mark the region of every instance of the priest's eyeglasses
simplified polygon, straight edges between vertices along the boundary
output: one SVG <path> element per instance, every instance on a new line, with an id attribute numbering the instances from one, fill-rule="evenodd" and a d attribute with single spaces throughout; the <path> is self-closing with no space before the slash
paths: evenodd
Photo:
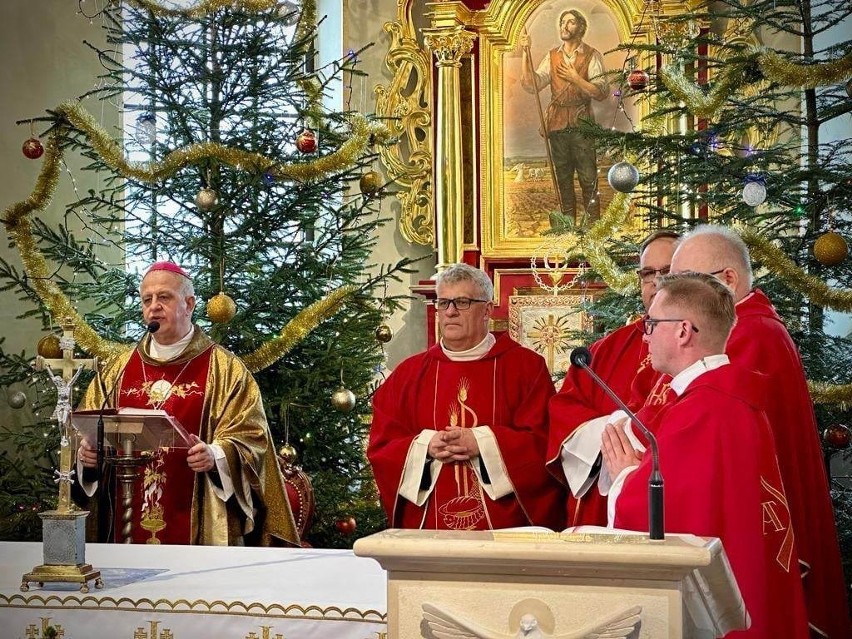
<path id="1" fill-rule="evenodd" d="M 682 322 L 687 320 L 681 319 L 654 319 L 645 317 L 642 321 L 644 334 L 650 336 L 654 331 L 656 325 L 662 322 Z M 693 325 L 690 326 L 695 333 L 699 333 L 699 329 Z"/>
<path id="2" fill-rule="evenodd" d="M 459 297 L 450 299 L 446 298 L 439 298 L 434 300 L 433 304 L 436 309 L 442 311 L 448 310 L 449 306 L 452 305 L 459 311 L 468 310 L 473 303 L 486 303 L 491 300 L 473 299 L 465 297 Z"/>
<path id="3" fill-rule="evenodd" d="M 661 276 L 668 275 L 670 271 L 670 266 L 665 266 L 659 269 L 647 268 L 643 268 L 636 271 L 642 283 L 650 283 L 654 281 L 657 276 Z"/>

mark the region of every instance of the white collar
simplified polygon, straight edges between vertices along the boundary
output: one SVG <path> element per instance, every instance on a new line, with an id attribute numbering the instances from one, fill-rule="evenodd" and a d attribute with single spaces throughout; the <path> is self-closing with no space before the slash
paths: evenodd
<path id="1" fill-rule="evenodd" d="M 194 326 L 191 326 L 189 332 L 182 338 L 173 344 L 167 345 L 158 344 L 155 334 L 152 334 L 152 338 L 149 343 L 148 354 L 151 358 L 161 362 L 170 360 L 182 353 L 191 341 L 194 334 Z"/>
<path id="2" fill-rule="evenodd" d="M 689 385 L 698 377 L 704 373 L 720 367 L 729 364 L 730 360 L 726 354 L 719 354 L 707 356 L 697 361 L 676 375 L 672 380 L 670 384 L 671 389 L 679 396 L 684 392 Z"/>
<path id="3" fill-rule="evenodd" d="M 472 361 L 481 359 L 489 352 L 496 342 L 496 339 L 493 334 L 489 332 L 481 342 L 472 348 L 462 351 L 451 351 L 446 348 L 442 339 L 440 345 L 445 355 L 452 361 Z"/>

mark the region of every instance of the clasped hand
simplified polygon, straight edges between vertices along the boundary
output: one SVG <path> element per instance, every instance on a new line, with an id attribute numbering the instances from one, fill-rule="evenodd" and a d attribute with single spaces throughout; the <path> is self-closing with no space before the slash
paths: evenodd
<path id="1" fill-rule="evenodd" d="M 473 433 L 472 429 L 455 426 L 450 426 L 445 430 L 436 432 L 430 441 L 428 448 L 428 453 L 430 457 L 443 463 L 465 461 L 480 454 L 477 441 Z"/>
<path id="2" fill-rule="evenodd" d="M 626 419 L 620 420 L 615 424 L 609 423 L 605 426 L 602 436 L 601 449 L 604 463 L 612 481 L 626 468 L 639 465 L 642 459 L 642 454 L 634 449 L 624 430 L 627 423 Z"/>

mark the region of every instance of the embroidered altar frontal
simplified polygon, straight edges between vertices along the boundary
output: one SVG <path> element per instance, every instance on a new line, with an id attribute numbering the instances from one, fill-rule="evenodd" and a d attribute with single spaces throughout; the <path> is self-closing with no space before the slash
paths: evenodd
<path id="1" fill-rule="evenodd" d="M 104 588 L 81 593 L 78 584 L 46 583 L 43 588 L 33 583 L 27 593 L 20 590 L 22 575 L 43 562 L 41 543 L 1 542 L 0 547 L 0 639 L 42 639 L 46 627 L 53 626 L 59 639 L 190 639 L 201 637 L 236 639 L 386 639 L 386 574 L 374 560 L 356 557 L 349 550 L 87 544 L 86 561 L 102 573 Z"/>

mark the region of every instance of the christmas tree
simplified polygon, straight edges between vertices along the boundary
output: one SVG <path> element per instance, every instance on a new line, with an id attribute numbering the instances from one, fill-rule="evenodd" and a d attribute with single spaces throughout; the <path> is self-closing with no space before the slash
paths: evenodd
<path id="1" fill-rule="evenodd" d="M 847 315 L 852 309 L 852 263 L 847 246 L 852 233 L 852 140 L 848 137 L 852 107 L 852 40 L 848 39 L 852 10 L 848 3 L 783 0 L 745 2 L 725 0 L 701 3 L 688 12 L 648 2 L 641 17 L 649 39 L 636 38 L 624 46 L 630 53 L 626 67 L 612 76 L 615 101 L 633 101 L 643 115 L 632 131 L 622 132 L 586 123 L 584 130 L 613 161 L 626 163 L 609 173 L 609 184 L 618 192 L 599 222 L 568 234 L 566 244 L 577 258 L 587 260 L 611 290 L 590 308 L 603 332 L 624 323 L 624 318 L 640 311 L 635 291 L 635 276 L 626 266 L 635 259 L 637 243 L 649 230 L 665 227 L 684 230 L 706 221 L 735 225 L 749 246 L 756 268 L 756 284 L 772 299 L 800 350 L 805 365 L 831 480 L 831 490 L 848 582 L 852 576 L 852 486 L 849 481 L 852 386 L 852 344 Z"/>
<path id="2" fill-rule="evenodd" d="M 360 536 L 385 525 L 363 449 L 369 418 L 369 397 L 383 363 L 383 342 L 391 337 L 384 321 L 400 302 L 386 293 L 386 281 L 407 271 L 407 259 L 389 265 L 370 263 L 376 232 L 385 221 L 378 211 L 384 183 L 373 167 L 378 146 L 392 143 L 384 125 L 357 113 L 323 106 L 332 84 L 357 73 L 358 51 L 320 68 L 315 65 L 316 14 L 311 0 L 301 6 L 273 0 L 209 0 L 184 8 L 148 0 L 107 3 L 99 15 L 108 34 L 106 50 L 89 45 L 105 69 L 92 92 L 48 110 L 48 116 L 33 118 L 48 141 L 31 140 L 32 155 L 44 154 L 41 173 L 30 197 L 5 210 L 6 231 L 21 255 L 26 272 L 0 263 L 0 278 L 30 303 L 29 315 L 53 326 L 69 315 L 76 321 L 78 347 L 104 359 L 139 338 L 139 272 L 154 260 L 173 259 L 193 274 L 199 306 L 195 318 L 217 342 L 241 356 L 258 378 L 273 436 L 311 477 L 317 500 L 316 519 L 307 539 L 313 546 L 351 546 L 355 525 Z M 21 515 L 50 502 L 56 431 L 48 421 L 6 434 L 27 447 L 16 456 L 4 455 L 0 503 L 5 538 L 25 538 L 35 527 Z M 86 222 L 83 234 L 48 226 L 32 215 L 50 203 L 64 154 L 82 154 L 103 185 L 66 204 L 66 210 Z M 92 114 L 100 112 L 100 103 L 119 106 L 133 133 L 117 140 Z M 32 376 L 25 356 L 3 354 L 4 386 Z M 30 465 L 29 499 L 23 500 L 10 471 L 23 457 Z M 124 258 L 113 263 L 103 258 L 102 246 L 117 247 Z M 51 344 L 38 346 L 43 356 Z"/>

